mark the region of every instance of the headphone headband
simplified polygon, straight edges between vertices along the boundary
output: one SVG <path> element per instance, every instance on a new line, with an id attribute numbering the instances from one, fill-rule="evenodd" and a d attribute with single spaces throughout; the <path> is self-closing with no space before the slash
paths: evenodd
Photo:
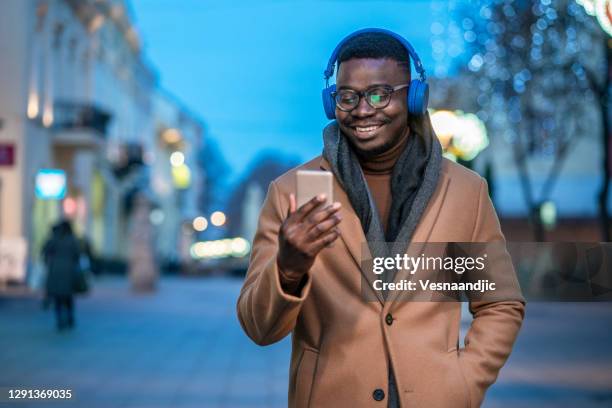
<path id="1" fill-rule="evenodd" d="M 365 33 L 379 33 L 388 35 L 397 40 L 405 47 L 413 61 L 414 61 L 415 69 L 419 76 L 419 78 L 422 82 L 426 82 L 426 73 L 419 57 L 410 43 L 401 36 L 389 30 L 377 28 L 365 28 L 354 32 L 345 37 L 335 48 L 329 60 L 326 68 L 324 72 L 324 79 L 327 81 L 333 76 L 338 55 L 341 49 L 347 41 L 358 35 Z"/>

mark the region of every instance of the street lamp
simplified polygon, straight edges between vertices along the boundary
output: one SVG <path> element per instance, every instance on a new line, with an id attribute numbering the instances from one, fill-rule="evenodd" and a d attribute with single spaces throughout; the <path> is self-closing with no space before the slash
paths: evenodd
<path id="1" fill-rule="evenodd" d="M 185 161 L 185 157 L 183 153 L 179 151 L 174 151 L 170 156 L 170 162 L 173 167 L 179 167 L 183 165 Z"/>
<path id="2" fill-rule="evenodd" d="M 202 216 L 199 216 L 193 219 L 193 227 L 196 231 L 201 232 L 205 230 L 208 226 L 208 222 L 206 218 Z"/>
<path id="3" fill-rule="evenodd" d="M 224 225 L 226 221 L 226 217 L 224 213 L 220 211 L 216 211 L 211 214 L 210 219 L 211 217 L 211 223 L 215 226 L 220 226 Z"/>
<path id="4" fill-rule="evenodd" d="M 454 160 L 471 161 L 483 150 L 487 147 L 489 143 L 487 133 L 484 124 L 476 115 L 459 111 L 452 112 L 452 111 L 441 110 L 431 113 L 431 119 L 433 128 L 444 150 L 445 157 Z"/>
<path id="5" fill-rule="evenodd" d="M 591 15 L 596 17 L 598 22 L 602 28 L 608 35 L 612 36 L 612 0 L 576 0 L 576 2 L 582 6 L 585 10 L 587 14 Z"/>
<path id="6" fill-rule="evenodd" d="M 167 128 L 169 129 L 165 129 L 161 134 L 161 137 L 164 142 L 169 145 L 174 145 L 179 144 L 182 140 L 182 136 L 179 130 L 178 130 L 174 128 Z"/>

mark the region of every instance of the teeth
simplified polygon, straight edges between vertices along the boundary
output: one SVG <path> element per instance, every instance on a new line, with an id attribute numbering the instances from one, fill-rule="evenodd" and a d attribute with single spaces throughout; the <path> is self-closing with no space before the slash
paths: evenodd
<path id="1" fill-rule="evenodd" d="M 377 125 L 376 126 L 360 127 L 356 127 L 356 130 L 360 132 L 369 132 L 377 129 L 381 126 Z"/>

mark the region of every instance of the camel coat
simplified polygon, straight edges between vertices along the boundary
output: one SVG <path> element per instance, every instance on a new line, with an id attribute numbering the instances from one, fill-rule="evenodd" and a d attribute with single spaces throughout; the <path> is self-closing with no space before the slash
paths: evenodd
<path id="1" fill-rule="evenodd" d="M 296 192 L 296 169 L 330 170 L 326 159 L 319 157 L 286 173 L 271 183 L 260 216 L 248 270 L 237 304 L 238 317 L 245 332 L 258 345 L 275 343 L 291 333 L 292 341 L 288 406 L 293 407 L 387 407 L 388 363 L 391 362 L 395 375 L 401 407 L 477 407 L 482 403 L 486 390 L 494 381 L 510 353 L 524 317 L 524 303 L 520 301 L 472 302 L 469 307 L 474 319 L 464 341 L 465 347 L 459 348 L 461 302 L 403 302 L 365 301 L 361 293 L 362 273 L 360 266 L 362 245 L 366 240 L 359 220 L 341 186 L 334 179 L 334 199 L 342 204 L 339 240 L 319 254 L 298 297 L 285 293 L 281 287 L 276 260 L 279 229 L 288 212 L 289 194 Z M 444 158 L 438 185 L 415 231 L 412 242 L 488 242 L 504 240 L 496 214 L 488 195 L 487 183 L 477 174 Z M 393 317 L 388 325 L 388 313 Z"/>

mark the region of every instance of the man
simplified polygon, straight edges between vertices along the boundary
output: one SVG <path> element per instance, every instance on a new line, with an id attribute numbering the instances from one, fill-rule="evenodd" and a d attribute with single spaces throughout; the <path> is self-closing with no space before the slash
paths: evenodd
<path id="1" fill-rule="evenodd" d="M 291 407 L 360 407 L 364 406 L 419 407 L 474 407 L 481 404 L 486 389 L 492 384 L 510 352 L 523 318 L 524 305 L 521 301 L 473 302 L 469 305 L 474 318 L 462 349 L 458 349 L 461 307 L 459 302 L 415 302 L 367 301 L 362 295 L 362 244 L 376 240 L 411 242 L 491 242 L 504 240 L 483 179 L 476 174 L 443 158 L 427 114 L 413 114 L 411 90 L 409 48 L 395 34 L 377 29 L 355 33 L 342 42 L 338 55 L 337 87 L 333 94 L 336 120 L 325 128 L 323 157 L 316 158 L 272 181 L 261 213 L 249 268 L 237 305 L 240 322 L 251 339 L 261 345 L 273 344 L 292 332 L 289 401 Z M 325 197 L 319 196 L 296 209 L 296 173 L 298 169 L 333 171 L 335 203 L 325 206 Z"/>

